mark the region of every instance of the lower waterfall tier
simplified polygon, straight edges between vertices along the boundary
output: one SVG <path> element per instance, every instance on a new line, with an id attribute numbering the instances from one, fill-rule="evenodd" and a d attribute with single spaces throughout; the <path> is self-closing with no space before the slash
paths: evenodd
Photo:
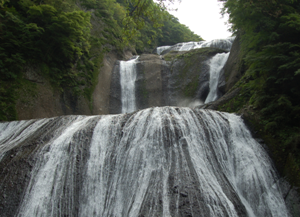
<path id="1" fill-rule="evenodd" d="M 195 216 L 212 217 L 237 216 L 289 216 L 279 187 L 277 174 L 265 150 L 255 141 L 239 116 L 214 111 L 172 107 L 144 109 L 136 113 L 104 116 L 69 116 L 46 119 L 0 123 L 0 165 L 3 171 L 0 175 L 0 194 L 6 196 L 0 202 L 2 216 L 119 216 Z"/>

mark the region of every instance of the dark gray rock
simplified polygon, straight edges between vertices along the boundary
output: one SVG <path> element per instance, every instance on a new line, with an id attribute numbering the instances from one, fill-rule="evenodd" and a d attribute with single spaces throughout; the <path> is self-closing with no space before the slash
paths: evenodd
<path id="1" fill-rule="evenodd" d="M 110 91 L 109 98 L 109 113 L 112 114 L 118 114 L 122 112 L 121 90 L 120 77 L 120 72 L 119 74 L 120 68 L 120 61 L 117 61 L 113 69 L 111 77 Z"/>
<path id="2" fill-rule="evenodd" d="M 224 93 L 229 91 L 234 85 L 240 79 L 244 73 L 244 63 L 242 59 L 242 56 L 240 44 L 240 38 L 241 37 L 237 36 L 234 41 L 231 48 L 230 54 L 228 58 L 227 62 L 224 67 L 224 70 L 222 74 L 223 78 L 223 80 L 226 80 L 226 84 L 223 83 L 219 85 L 221 89 Z"/>

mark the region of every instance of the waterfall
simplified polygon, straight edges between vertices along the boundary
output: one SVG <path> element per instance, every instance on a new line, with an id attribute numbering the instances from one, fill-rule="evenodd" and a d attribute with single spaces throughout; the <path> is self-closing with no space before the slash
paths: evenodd
<path id="1" fill-rule="evenodd" d="M 188 51 L 199 47 L 200 44 L 202 44 L 202 42 L 185 42 L 187 43 L 182 43 L 181 46 L 180 46 L 178 51 Z"/>
<path id="2" fill-rule="evenodd" d="M 135 91 L 136 71 L 136 64 L 138 57 L 138 56 L 128 61 L 120 61 L 120 79 L 121 89 L 122 109 L 122 113 L 128 113 L 132 112 L 136 110 Z"/>
<path id="3" fill-rule="evenodd" d="M 190 42 L 179 43 L 172 46 L 165 46 L 157 47 L 156 49 L 156 53 L 160 55 L 165 51 L 166 53 L 172 51 L 187 51 L 195 49 L 209 47 L 221 49 L 228 51 L 230 51 L 232 44 L 235 38 L 236 37 L 228 37 L 230 38 L 222 39 L 214 39 L 210 41 Z"/>
<path id="4" fill-rule="evenodd" d="M 190 42 L 179 43 L 175 45 L 171 46 L 166 46 L 158 47 L 156 50 L 158 54 L 165 54 L 171 51 L 189 51 L 195 49 L 199 49 L 209 47 L 213 48 L 222 49 L 228 53 L 219 53 L 212 57 L 207 63 L 209 67 L 209 92 L 208 90 L 207 82 L 203 82 L 201 83 L 205 88 L 199 91 L 203 94 L 203 98 L 204 103 L 208 103 L 216 100 L 221 97 L 221 93 L 218 89 L 218 84 L 222 78 L 220 75 L 227 61 L 231 47 L 235 37 L 231 37 L 224 39 L 215 39 L 210 41 Z M 206 97 L 206 90 L 209 93 Z M 202 88 L 200 85 L 200 89 Z"/>
<path id="5" fill-rule="evenodd" d="M 161 47 L 157 47 L 156 50 L 157 54 L 160 55 L 161 55 L 162 52 L 172 47 L 170 46 L 159 46 Z"/>
<path id="6" fill-rule="evenodd" d="M 201 44 L 200 46 L 201 48 L 206 47 L 212 47 L 222 49 L 228 51 L 230 51 L 233 41 L 236 38 L 234 37 L 229 37 L 231 38 L 223 39 L 216 39 L 209 41 L 207 41 Z"/>
<path id="7" fill-rule="evenodd" d="M 10 211 L 11 216 L 103 216 L 131 217 L 142 216 L 203 216 L 207 217 L 226 216 L 265 216 L 280 217 L 289 216 L 278 184 L 278 176 L 265 150 L 252 137 L 241 118 L 237 115 L 207 110 L 173 107 L 155 107 L 128 114 L 97 116 L 67 116 L 48 119 L 0 123 L 0 130 L 5 133 L 0 135 L 0 165 L 12 171 L 20 165 L 26 165 L 27 160 L 19 157 L 30 155 L 35 159 L 29 175 L 30 179 L 23 192 L 22 200 L 16 209 Z M 11 176 L 7 175 L 0 186 L 0 193 L 3 187 L 13 184 L 17 178 L 14 171 Z M 14 195 L 10 193 L 4 201 L 13 201 Z M 3 206 L 1 210 L 4 217 L 8 206 Z M 3 164 L 10 161 L 15 163 Z"/>
<path id="8" fill-rule="evenodd" d="M 226 63 L 229 56 L 229 52 L 227 53 L 223 53 L 217 54 L 213 57 L 210 59 L 209 64 L 210 68 L 209 72 L 210 76 L 209 83 L 209 93 L 205 101 L 205 103 L 210 103 L 208 102 L 214 101 L 220 97 L 220 94 L 218 94 L 218 85 L 219 81 L 220 73 Z"/>

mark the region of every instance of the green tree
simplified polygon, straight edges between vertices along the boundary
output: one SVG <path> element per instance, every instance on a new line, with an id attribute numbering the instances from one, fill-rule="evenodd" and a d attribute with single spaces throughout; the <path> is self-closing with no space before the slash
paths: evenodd
<path id="1" fill-rule="evenodd" d="M 260 128 L 263 128 L 265 134 L 270 140 L 272 150 L 275 157 L 275 161 L 280 165 L 281 171 L 288 171 L 293 170 L 295 174 L 288 174 L 289 178 L 297 185 L 300 186 L 300 176 L 299 172 L 300 162 L 300 144 L 296 142 L 300 131 L 299 125 L 300 119 L 300 38 L 298 37 L 300 33 L 300 0 L 278 0 L 274 1 L 260 0 L 221 0 L 224 4 L 223 13 L 228 13 L 232 24 L 231 30 L 236 34 L 240 34 L 244 57 L 247 68 L 244 78 L 245 84 L 239 83 L 247 94 L 239 94 L 245 98 L 239 101 L 247 101 L 244 96 L 248 96 L 248 104 L 252 104 L 257 110 L 257 114 L 260 118 Z"/>

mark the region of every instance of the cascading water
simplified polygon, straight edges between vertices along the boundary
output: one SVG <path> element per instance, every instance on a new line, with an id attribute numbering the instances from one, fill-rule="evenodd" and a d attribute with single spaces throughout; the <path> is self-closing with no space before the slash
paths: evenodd
<path id="1" fill-rule="evenodd" d="M 209 93 L 205 101 L 205 103 L 208 103 L 214 101 L 220 97 L 220 95 L 218 92 L 218 85 L 219 81 L 220 73 L 226 63 L 229 56 L 229 52 L 227 53 L 216 54 L 213 58 L 210 59 L 209 64 L 210 68 L 209 72 L 210 76 L 209 83 Z"/>
<path id="2" fill-rule="evenodd" d="M 157 47 L 156 50 L 157 54 L 159 55 L 164 51 L 172 47 L 170 46 L 159 46 L 161 47 Z"/>
<path id="3" fill-rule="evenodd" d="M 212 47 L 222 49 L 228 51 L 230 51 L 233 41 L 236 38 L 234 37 L 229 37 L 231 38 L 223 39 L 215 39 L 210 41 L 206 41 L 203 43 L 198 47 L 196 48 Z"/>
<path id="4" fill-rule="evenodd" d="M 157 47 L 156 51 L 159 55 L 163 53 L 161 52 L 168 51 L 187 51 L 195 49 L 209 47 L 222 49 L 228 51 L 230 51 L 232 44 L 235 38 L 236 37 L 230 37 L 226 39 L 215 39 L 210 41 L 190 42 L 179 43 L 172 46 L 165 46 Z"/>
<path id="5" fill-rule="evenodd" d="M 173 46 L 168 46 L 158 47 L 156 50 L 158 54 L 164 53 L 165 54 L 171 51 L 189 51 L 195 49 L 204 48 L 208 47 L 220 49 L 227 51 L 227 53 L 220 53 L 211 58 L 207 63 L 209 67 L 209 92 L 206 98 L 202 99 L 204 103 L 208 103 L 216 100 L 221 97 L 221 93 L 218 89 L 218 86 L 220 78 L 220 74 L 227 61 L 231 47 L 235 37 L 231 37 L 226 39 L 216 39 L 209 41 L 191 42 L 179 43 Z M 206 92 L 206 88 L 201 92 Z"/>
<path id="6" fill-rule="evenodd" d="M 205 217 L 228 216 L 262 216 L 283 217 L 289 215 L 278 185 L 278 177 L 266 152 L 252 137 L 240 117 L 236 115 L 206 110 L 172 107 L 161 108 L 151 108 L 130 114 L 99 116 L 70 116 L 48 119 L 0 123 L 0 153 L 2 157 L 0 164 L 1 168 L 27 163 L 22 157 L 31 152 L 35 156 L 29 181 L 18 208 L 10 211 L 10 215 L 6 215 L 8 206 L 2 206 L 4 200 L 0 201 L 2 216 L 104 216 L 134 216 L 201 216 Z M 16 178 L 13 171 L 11 176 L 6 175 L 1 182 L 0 191 L 9 188 Z M 14 195 L 7 195 L 5 201 L 11 201 Z"/>
<path id="7" fill-rule="evenodd" d="M 198 48 L 202 43 L 203 42 L 189 42 L 185 43 L 182 43 L 181 46 L 180 45 L 178 51 L 187 51 Z"/>
<path id="8" fill-rule="evenodd" d="M 122 113 L 128 113 L 132 112 L 136 110 L 135 93 L 136 70 L 136 64 L 138 57 L 138 56 L 128 61 L 120 61 L 120 79 L 121 89 L 122 109 Z"/>

